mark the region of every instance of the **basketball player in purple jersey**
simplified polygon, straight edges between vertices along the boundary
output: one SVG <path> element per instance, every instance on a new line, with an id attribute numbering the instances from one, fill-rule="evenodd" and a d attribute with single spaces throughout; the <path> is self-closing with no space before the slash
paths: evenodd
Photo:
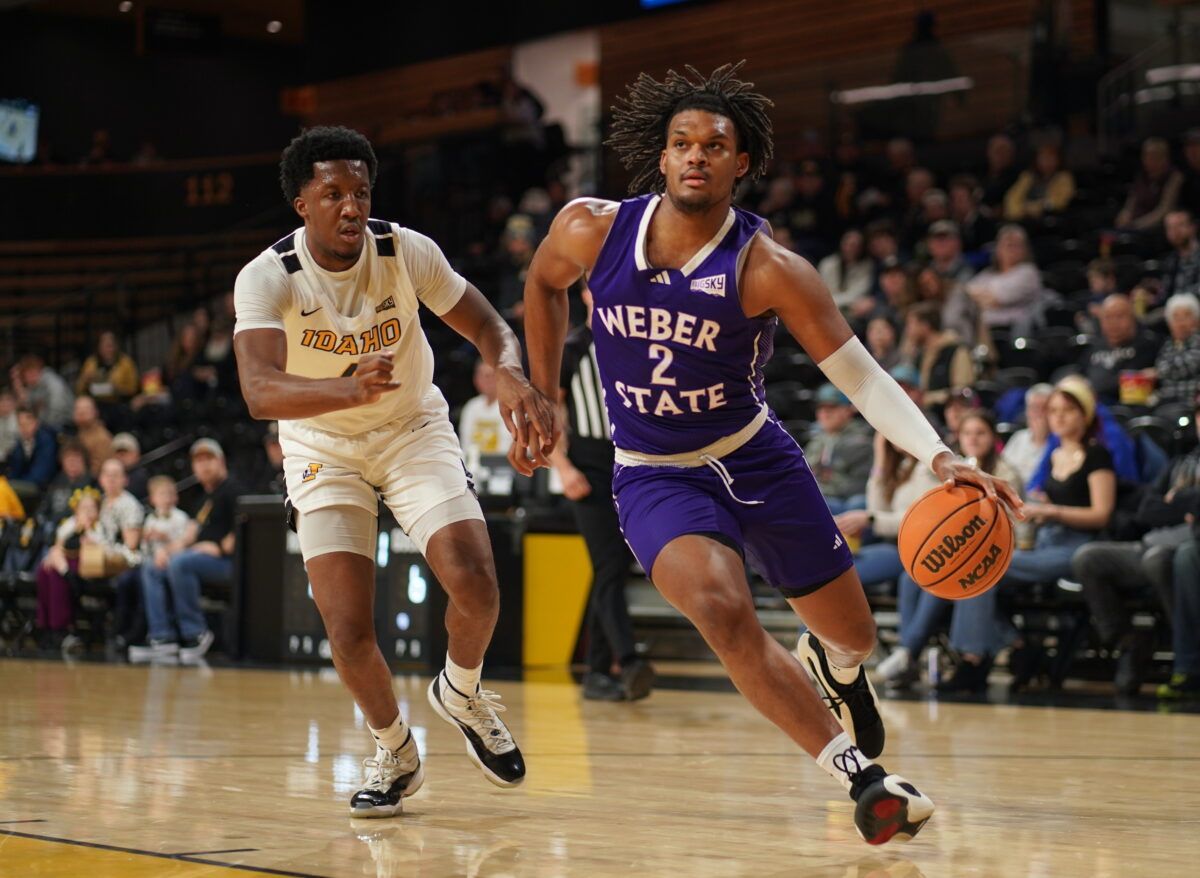
<path id="1" fill-rule="evenodd" d="M 739 66 L 725 65 L 706 78 L 693 69 L 658 82 L 643 73 L 615 109 L 611 144 L 635 175 L 631 190 L 653 192 L 618 203 L 582 198 L 563 208 L 537 252 L 525 282 L 526 338 L 534 385 L 548 396 L 556 389 L 567 320 L 566 288 L 584 274 L 594 297 L 593 334 L 616 453 L 613 492 L 624 536 L 662 595 L 695 624 L 743 694 L 847 789 L 855 802 L 858 833 L 871 844 L 911 838 L 930 817 L 935 806 L 913 784 L 873 763 L 884 748 L 884 731 L 875 694 L 861 665 L 875 647 L 875 625 L 848 550 L 799 448 L 765 404 L 762 373 L 779 319 L 878 431 L 933 469 L 946 483 L 971 482 L 1015 508 L 1020 502 L 1009 489 L 954 456 L 903 390 L 881 369 L 850 330 L 811 264 L 774 243 L 764 220 L 731 205 L 737 183 L 760 176 L 772 153 L 769 101 L 735 77 Z M 802 664 L 764 631 L 757 619 L 744 572 L 743 557 L 785 596 L 808 627 L 797 650 Z M 542 463 L 545 449 L 514 449 L 510 459 L 522 470 Z M 823 693 L 819 697 L 807 680 L 805 666 Z"/>

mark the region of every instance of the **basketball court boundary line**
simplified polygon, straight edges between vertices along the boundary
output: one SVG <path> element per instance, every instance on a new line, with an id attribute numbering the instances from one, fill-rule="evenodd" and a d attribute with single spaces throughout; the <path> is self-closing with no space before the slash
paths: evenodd
<path id="1" fill-rule="evenodd" d="M 330 878 L 320 874 L 228 863 L 216 860 L 211 860 L 185 854 L 170 854 L 134 848 L 21 832 L 13 830 L 0 829 L 0 836 L 10 836 L 34 840 L 52 842 L 108 851 L 126 853 L 170 860 L 222 867 L 234 870 L 282 876 L 286 878 Z"/>

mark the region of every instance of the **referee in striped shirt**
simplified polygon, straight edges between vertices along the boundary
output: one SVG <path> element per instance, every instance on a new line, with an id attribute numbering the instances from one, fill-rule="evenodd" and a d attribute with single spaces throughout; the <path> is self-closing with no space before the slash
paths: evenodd
<path id="1" fill-rule="evenodd" d="M 585 541 L 594 572 L 587 621 L 587 661 L 589 670 L 583 681 L 583 696 L 590 699 L 615 701 L 644 699 L 651 691 L 655 674 L 649 663 L 637 657 L 624 586 L 634 559 L 621 533 L 612 497 L 612 474 L 614 463 L 614 447 L 604 406 L 591 329 L 592 305 L 591 293 L 585 288 L 582 294 L 587 310 L 587 324 L 572 331 L 566 340 L 560 384 L 560 401 L 565 407 L 568 430 L 551 459 L 561 479 L 565 496 L 572 501 L 577 526 Z"/>

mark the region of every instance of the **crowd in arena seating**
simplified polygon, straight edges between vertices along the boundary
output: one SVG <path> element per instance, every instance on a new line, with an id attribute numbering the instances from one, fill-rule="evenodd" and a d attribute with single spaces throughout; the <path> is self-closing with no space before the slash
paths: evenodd
<path id="1" fill-rule="evenodd" d="M 867 348 L 924 410 L 952 447 L 1021 490 L 1029 508 L 1009 575 L 987 597 L 949 604 L 922 592 L 902 568 L 894 540 L 907 504 L 935 484 L 930 473 L 870 429 L 783 331 L 767 373 L 767 402 L 801 443 L 855 556 L 859 574 L 874 600 L 894 598 L 901 614 L 897 646 L 878 668 L 882 679 L 898 689 L 918 682 L 921 651 L 945 635 L 956 665 L 940 689 L 980 692 L 996 659 L 1006 661 L 1015 687 L 1061 681 L 1063 651 L 1088 649 L 1115 658 L 1117 689 L 1135 692 L 1147 675 L 1150 649 L 1171 630 L 1175 675 L 1157 691 L 1165 699 L 1200 694 L 1200 580 L 1195 523 L 1200 513 L 1200 452 L 1196 447 L 1196 401 L 1200 383 L 1200 129 L 1175 144 L 1154 137 L 1144 142 L 1134 171 L 1069 166 L 1062 142 L 1053 136 L 990 138 L 976 167 L 922 160 L 913 143 L 897 138 L 872 162 L 853 137 L 841 137 L 831 154 L 778 163 L 772 175 L 739 194 L 739 203 L 768 218 L 775 241 L 810 259 Z M 163 363 L 136 364 L 113 333 L 102 333 L 71 385 L 34 355 L 20 360 L 0 394 L 0 454 L 18 508 L 1 538 L 6 575 L 33 575 L 44 601 L 38 617 L 43 644 L 73 646 L 82 584 L 70 544 L 93 540 L 128 556 L 115 592 L 142 596 L 152 618 L 148 635 L 140 606 L 102 632 L 118 650 L 143 640 L 141 656 L 201 646 L 193 597 L 200 581 L 167 556 L 196 551 L 197 516 L 213 499 L 212 479 L 187 471 L 190 457 L 228 459 L 232 482 L 250 491 L 282 493 L 281 454 L 272 432 L 246 419 L 232 351 L 232 301 L 226 295 L 181 322 Z M 516 200 L 495 196 L 475 241 L 447 255 L 520 331 L 524 277 L 538 243 L 569 193 L 553 178 Z M 470 346 L 431 319 L 424 321 L 438 359 L 437 379 L 456 411 L 478 392 L 464 414 L 464 445 L 499 452 L 503 439 L 489 422 L 495 398 Z M 140 503 L 139 535 L 104 523 L 104 509 L 127 491 Z M 1032 607 L 1082 618 L 1075 641 L 1038 626 Z M 219 550 L 193 566 L 215 582 L 228 577 L 222 533 L 199 541 Z M 170 475 L 194 518 L 185 532 L 164 484 L 151 475 Z M 218 451 L 191 444 L 211 436 Z"/>

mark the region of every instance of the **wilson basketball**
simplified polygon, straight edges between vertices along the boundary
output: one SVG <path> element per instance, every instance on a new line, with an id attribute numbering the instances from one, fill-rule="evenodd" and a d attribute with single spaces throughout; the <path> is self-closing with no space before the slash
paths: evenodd
<path id="1" fill-rule="evenodd" d="M 1009 566 L 1014 548 L 1013 529 L 1007 513 L 999 501 L 988 498 L 982 490 L 972 485 L 956 485 L 950 488 L 940 486 L 925 493 L 906 512 L 899 529 L 898 546 L 903 567 L 922 588 L 940 597 L 953 600 L 968 598 L 983 593 L 997 583 Z"/>

